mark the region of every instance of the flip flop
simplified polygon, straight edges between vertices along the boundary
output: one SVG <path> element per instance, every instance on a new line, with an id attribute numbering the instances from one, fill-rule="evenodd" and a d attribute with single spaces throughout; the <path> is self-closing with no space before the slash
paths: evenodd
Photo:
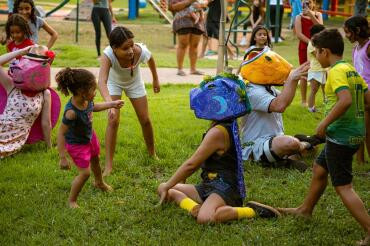
<path id="1" fill-rule="evenodd" d="M 204 73 L 200 71 L 196 70 L 192 72 L 189 74 L 196 75 L 204 75 Z"/>
<path id="2" fill-rule="evenodd" d="M 186 73 L 184 71 L 180 70 L 177 72 L 177 75 L 182 76 L 186 76 Z"/>

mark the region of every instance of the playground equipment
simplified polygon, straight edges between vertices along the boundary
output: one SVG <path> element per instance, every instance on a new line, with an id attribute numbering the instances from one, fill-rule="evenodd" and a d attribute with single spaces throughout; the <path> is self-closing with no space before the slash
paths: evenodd
<path id="1" fill-rule="evenodd" d="M 147 5 L 147 1 L 148 1 L 153 8 L 169 23 L 172 24 L 172 18 L 171 16 L 167 14 L 167 4 L 165 0 L 133 0 L 129 0 L 129 13 L 128 18 L 132 20 L 136 19 L 139 15 L 139 9 L 141 8 L 145 8 Z"/>

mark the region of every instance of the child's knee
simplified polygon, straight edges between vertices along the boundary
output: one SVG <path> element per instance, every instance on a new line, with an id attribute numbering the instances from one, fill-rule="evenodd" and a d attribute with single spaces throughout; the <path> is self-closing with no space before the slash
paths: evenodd
<path id="1" fill-rule="evenodd" d="M 294 152 L 298 152 L 300 149 L 300 142 L 299 140 L 295 138 L 290 136 L 286 136 L 282 142 L 282 147 L 284 150 Z"/>
<path id="2" fill-rule="evenodd" d="M 337 194 L 341 196 L 342 194 L 352 190 L 352 183 L 348 184 L 339 186 L 335 186 L 335 190 Z"/>
<path id="3" fill-rule="evenodd" d="M 215 216 L 211 216 L 208 214 L 198 214 L 197 219 L 197 223 L 200 224 L 206 224 L 210 223 L 215 222 L 214 217 Z"/>
<path id="4" fill-rule="evenodd" d="M 108 121 L 108 127 L 113 128 L 118 128 L 119 124 L 120 121 L 119 116 L 115 116 L 114 118 L 109 118 Z"/>
<path id="5" fill-rule="evenodd" d="M 141 118 L 140 119 L 140 123 L 143 128 L 151 126 L 151 121 L 149 117 L 143 117 Z"/>
<path id="6" fill-rule="evenodd" d="M 86 179 L 88 179 L 90 176 L 90 169 L 88 168 L 84 168 L 86 169 L 82 169 L 79 174 L 81 177 L 81 178 Z"/>

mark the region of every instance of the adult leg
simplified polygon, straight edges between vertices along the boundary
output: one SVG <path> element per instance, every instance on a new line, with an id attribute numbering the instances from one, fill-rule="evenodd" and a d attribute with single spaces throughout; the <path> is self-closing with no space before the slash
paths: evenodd
<path id="1" fill-rule="evenodd" d="M 280 39 L 282 37 L 281 34 L 282 26 L 282 22 L 284 11 L 284 5 L 280 5 L 280 9 L 279 24 L 279 35 Z"/>
<path id="2" fill-rule="evenodd" d="M 190 34 L 189 39 L 189 50 L 190 68 L 190 72 L 191 74 L 196 73 L 194 74 L 199 73 L 196 69 L 196 63 L 198 55 L 198 46 L 201 36 L 202 35 L 194 34 Z"/>
<path id="3" fill-rule="evenodd" d="M 309 97 L 308 104 L 309 109 L 312 109 L 315 105 L 315 97 L 320 85 L 316 80 L 313 79 L 310 81 L 311 89 Z"/>
<path id="4" fill-rule="evenodd" d="M 362 201 L 355 191 L 353 190 L 352 183 L 349 184 L 340 186 L 336 186 L 335 189 L 337 193 L 340 197 L 343 203 L 353 216 L 368 234 L 369 237 L 370 235 L 370 217 L 366 210 L 364 205 Z"/>
<path id="5" fill-rule="evenodd" d="M 78 171 L 79 171 L 79 175 L 75 177 L 72 183 L 72 184 L 69 197 L 68 200 L 69 206 L 72 208 L 77 208 L 79 207 L 77 203 L 77 198 L 83 186 L 88 179 L 90 175 L 90 168 L 81 168 L 77 167 Z"/>
<path id="6" fill-rule="evenodd" d="M 104 9 L 104 13 L 103 11 L 101 19 L 102 20 L 105 30 L 107 38 L 109 39 L 109 36 L 112 29 L 112 21 L 111 16 L 109 10 L 110 9 Z"/>
<path id="7" fill-rule="evenodd" d="M 96 157 L 92 157 L 90 162 L 91 164 L 91 169 L 93 173 L 95 178 L 94 185 L 97 189 L 98 188 L 103 191 L 111 191 L 112 189 L 112 187 L 106 184 L 103 179 L 102 174 L 101 168 L 99 162 L 99 156 L 94 156 Z"/>
<path id="8" fill-rule="evenodd" d="M 275 37 L 275 28 L 276 22 L 275 24 L 276 20 L 276 6 L 274 5 L 270 5 L 270 21 L 271 25 L 270 29 L 271 27 L 272 36 L 272 40 L 276 40 L 274 39 Z"/>
<path id="9" fill-rule="evenodd" d="M 202 36 L 201 51 L 201 52 L 198 57 L 201 58 L 203 58 L 205 54 L 207 48 L 208 42 L 208 38 L 207 36 L 203 34 Z"/>
<path id="10" fill-rule="evenodd" d="M 100 13 L 99 8 L 93 8 L 91 16 L 91 20 L 92 20 L 95 32 L 95 42 L 98 56 L 100 56 L 100 44 L 101 34 L 100 17 Z"/>
<path id="11" fill-rule="evenodd" d="M 185 75 L 185 73 L 183 71 L 183 63 L 185 55 L 186 50 L 189 45 L 190 35 L 191 34 L 177 34 L 178 39 L 177 54 L 177 61 L 178 71 L 178 75 Z"/>
<path id="12" fill-rule="evenodd" d="M 142 96 L 144 97 L 136 98 L 130 98 L 130 100 L 135 110 L 137 116 L 139 120 L 142 130 L 146 146 L 150 156 L 157 158 L 156 155 L 155 149 L 154 142 L 153 130 L 151 121 L 149 116 L 148 107 L 147 96 Z"/>
<path id="13" fill-rule="evenodd" d="M 118 109 L 110 109 L 115 111 L 115 115 L 114 118 L 112 118 L 108 117 L 108 124 L 106 130 L 105 138 L 106 158 L 104 171 L 103 176 L 109 176 L 112 171 L 113 165 L 113 161 L 115 149 L 117 137 L 117 133 L 119 125 L 120 119 L 120 110 Z M 121 95 L 112 95 L 111 97 L 113 101 L 121 99 Z"/>
<path id="14" fill-rule="evenodd" d="M 299 207 L 295 208 L 280 208 L 278 209 L 281 213 L 286 214 L 291 214 L 306 217 L 310 217 L 312 214 L 314 208 L 324 191 L 327 185 L 328 171 L 317 163 L 314 163 L 313 170 L 313 174 L 308 194 L 306 196 L 303 203 Z"/>

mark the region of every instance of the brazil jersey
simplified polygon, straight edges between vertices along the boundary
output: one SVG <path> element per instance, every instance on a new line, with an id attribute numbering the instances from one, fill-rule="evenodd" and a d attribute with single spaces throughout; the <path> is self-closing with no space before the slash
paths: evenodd
<path id="1" fill-rule="evenodd" d="M 339 61 L 333 65 L 329 71 L 327 81 L 325 87 L 325 92 L 327 96 L 326 111 L 326 116 L 330 112 L 337 102 L 337 93 L 343 90 L 349 90 L 352 98 L 352 103 L 346 112 L 328 126 L 326 132 L 326 136 L 328 140 L 337 144 L 346 145 L 354 147 L 364 141 L 365 132 L 364 111 L 365 110 L 364 103 L 364 93 L 368 90 L 367 85 L 362 78 L 356 71 L 352 65 L 344 61 Z"/>

